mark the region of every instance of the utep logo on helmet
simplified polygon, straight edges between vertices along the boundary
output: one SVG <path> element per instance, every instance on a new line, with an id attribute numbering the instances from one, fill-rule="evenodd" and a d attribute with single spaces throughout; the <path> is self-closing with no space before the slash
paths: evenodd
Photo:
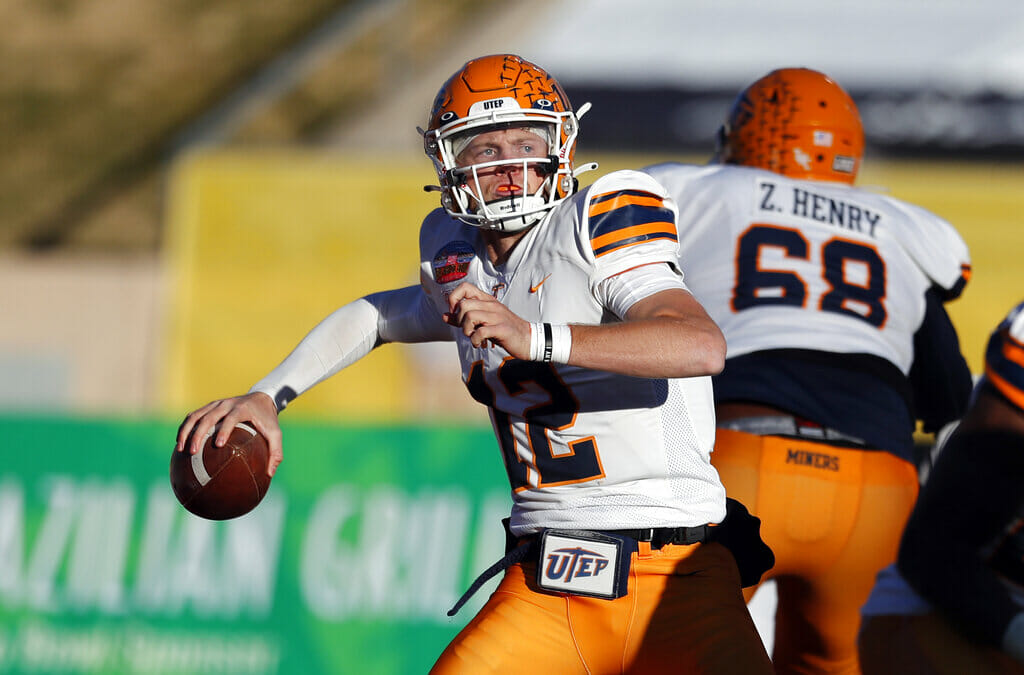
<path id="1" fill-rule="evenodd" d="M 498 98 L 474 102 L 470 107 L 469 114 L 478 114 L 482 112 L 488 112 L 503 109 L 518 110 L 522 109 L 519 103 L 516 99 L 509 97 L 502 97 Z M 554 104 L 550 99 L 540 98 L 532 102 L 532 108 L 544 111 L 550 111 L 554 109 Z M 450 113 L 446 112 L 441 118 L 442 123 L 447 121 L 446 116 L 450 114 L 454 117 L 454 113 Z"/>
<path id="2" fill-rule="evenodd" d="M 471 263 L 475 255 L 473 247 L 467 242 L 459 240 L 459 241 L 450 242 L 441 248 L 433 257 L 432 264 L 434 278 L 437 283 L 443 285 L 458 281 L 466 277 Z"/>
<path id="3" fill-rule="evenodd" d="M 613 599 L 625 595 L 627 587 L 630 557 L 630 551 L 624 550 L 624 540 L 619 538 L 594 532 L 576 532 L 553 530 L 547 530 L 542 534 L 537 573 L 537 584 L 547 590 L 576 595 Z"/>
<path id="4" fill-rule="evenodd" d="M 500 109 L 512 111 L 519 110 L 520 106 L 516 99 L 509 97 L 501 97 L 499 98 L 489 99 L 473 102 L 469 109 L 469 115 L 479 114 L 496 111 Z"/>

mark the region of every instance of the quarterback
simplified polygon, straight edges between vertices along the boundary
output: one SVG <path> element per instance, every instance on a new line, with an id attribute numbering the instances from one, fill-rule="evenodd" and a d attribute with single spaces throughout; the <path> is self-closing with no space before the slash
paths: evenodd
<path id="1" fill-rule="evenodd" d="M 658 183 L 642 172 L 611 172 L 579 192 L 573 160 L 579 120 L 560 85 L 544 70 L 514 55 L 502 54 L 470 60 L 439 89 L 423 133 L 425 151 L 437 171 L 442 206 L 426 216 L 420 231 L 420 285 L 361 298 L 330 315 L 246 395 L 212 402 L 188 415 L 178 433 L 179 448 L 191 450 L 214 424 L 249 420 L 270 440 L 272 472 L 282 458 L 277 414 L 289 400 L 386 342 L 454 341 L 468 393 L 487 408 L 510 484 L 509 551 L 490 571 L 505 571 L 496 593 L 440 656 L 434 673 L 559 672 L 653 672 L 656 667 L 695 673 L 770 673 L 770 663 L 743 602 L 739 559 L 723 544 L 750 516 L 727 509 L 726 493 L 709 459 L 715 433 L 711 378 L 723 365 L 726 347 L 720 331 L 683 283 L 679 267 L 675 203 Z"/>
<path id="2" fill-rule="evenodd" d="M 778 673 L 857 673 L 856 637 L 860 610 L 878 570 L 894 560 L 900 533 L 918 492 L 913 435 L 917 419 L 931 432 L 958 418 L 965 409 L 972 380 L 943 303 L 959 296 L 970 271 L 967 247 L 952 225 L 919 207 L 853 186 L 863 154 L 863 131 L 855 103 L 833 80 L 811 69 L 789 68 L 772 71 L 739 94 L 721 130 L 716 158 L 706 167 L 668 163 L 644 169 L 666 187 L 679 206 L 680 259 L 687 285 L 722 330 L 728 345 L 725 369 L 713 379 L 718 431 L 713 461 L 730 496 L 748 505 L 764 524 L 764 538 L 777 557 L 769 576 L 776 580 L 778 595 L 773 661 Z"/>

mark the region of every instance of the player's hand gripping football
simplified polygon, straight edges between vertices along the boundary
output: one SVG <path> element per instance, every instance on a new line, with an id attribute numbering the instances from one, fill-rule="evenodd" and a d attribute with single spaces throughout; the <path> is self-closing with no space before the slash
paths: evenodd
<path id="1" fill-rule="evenodd" d="M 223 446 L 228 440 L 231 432 L 237 423 L 248 422 L 267 440 L 269 451 L 267 474 L 272 477 L 283 458 L 282 437 L 276 407 L 273 401 L 268 395 L 261 392 L 255 392 L 240 396 L 213 401 L 187 415 L 179 428 L 175 450 L 197 454 L 207 433 L 219 425 L 214 441 L 218 447 Z"/>
<path id="2" fill-rule="evenodd" d="M 454 289 L 448 298 L 449 311 L 442 316 L 448 324 L 460 327 L 465 335 L 469 337 L 474 347 L 485 348 L 492 346 L 500 346 L 513 357 L 530 360 L 531 331 L 530 323 L 519 317 L 494 297 L 468 282 L 464 282 Z"/>

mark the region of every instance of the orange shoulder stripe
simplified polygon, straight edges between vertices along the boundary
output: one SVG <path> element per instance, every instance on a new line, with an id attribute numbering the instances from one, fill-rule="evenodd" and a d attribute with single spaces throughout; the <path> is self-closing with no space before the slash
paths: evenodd
<path id="1" fill-rule="evenodd" d="M 655 222 L 651 223 L 646 223 L 620 229 L 600 236 L 591 240 L 592 248 L 595 250 L 608 246 L 616 241 L 630 239 L 644 235 L 661 233 L 672 234 L 676 233 L 675 223 L 669 222 Z"/>
<path id="2" fill-rule="evenodd" d="M 590 218 L 624 206 L 633 205 L 659 207 L 664 206 L 664 200 L 654 195 L 648 193 L 640 194 L 619 192 L 614 198 L 601 201 L 605 195 L 599 195 L 593 198 L 588 211 Z M 606 193 L 609 195 L 617 193 Z"/>

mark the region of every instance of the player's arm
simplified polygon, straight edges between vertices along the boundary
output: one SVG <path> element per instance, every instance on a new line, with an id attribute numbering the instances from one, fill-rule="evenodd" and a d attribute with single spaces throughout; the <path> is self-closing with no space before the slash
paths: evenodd
<path id="1" fill-rule="evenodd" d="M 1015 603 L 987 560 L 993 543 L 1005 536 L 1007 527 L 1018 517 L 1021 506 L 1020 484 L 1024 476 L 1024 454 L 1020 450 L 1024 437 L 1024 415 L 1001 397 L 994 389 L 986 387 L 979 392 L 976 402 L 941 452 L 906 526 L 898 558 L 898 568 L 912 586 L 965 632 L 988 644 L 1009 649 L 1006 644 L 1012 623 L 1021 624 L 1024 609 Z M 1023 635 L 1008 638 L 1017 641 L 1017 648 L 1024 655 Z"/>
<path id="2" fill-rule="evenodd" d="M 969 249 L 961 234 L 948 222 L 923 208 L 891 198 L 890 205 L 907 215 L 899 227 L 890 230 L 901 243 L 904 249 L 926 276 L 932 280 L 943 302 L 948 302 L 959 297 L 970 279 L 972 270 Z"/>
<path id="3" fill-rule="evenodd" d="M 690 292 L 679 287 L 656 292 L 637 301 L 626 311 L 623 322 L 590 326 L 571 326 L 573 346 L 569 364 L 641 377 L 690 377 L 718 374 L 724 366 L 726 347 L 724 335 Z"/>
<path id="4" fill-rule="evenodd" d="M 248 421 L 267 439 L 271 457 L 268 472 L 272 475 L 282 458 L 281 432 L 276 414 L 298 395 L 369 354 L 378 345 L 390 342 L 419 342 L 451 339 L 450 330 L 438 317 L 421 287 L 412 286 L 367 296 L 338 309 L 309 332 L 284 361 L 251 388 L 248 394 L 214 401 L 188 414 L 179 428 L 176 449 L 198 452 L 201 439 L 219 423 L 220 429 L 213 441 L 218 445 L 225 443 L 233 426 L 239 422 Z"/>
<path id="5" fill-rule="evenodd" d="M 436 312 L 420 286 L 410 286 L 405 288 L 372 294 L 339 308 L 311 330 L 282 363 L 251 388 L 249 392 L 263 392 L 272 398 L 278 410 L 282 410 L 295 397 L 364 357 L 379 345 L 391 342 L 410 343 L 451 339 L 450 331 L 444 323 L 438 320 Z"/>
<path id="6" fill-rule="evenodd" d="M 966 411 L 973 383 L 969 367 L 961 351 L 957 333 L 944 307 L 941 289 L 934 287 L 925 294 L 926 306 L 924 318 L 914 337 L 914 360 L 908 374 L 914 398 L 915 416 L 922 421 L 924 430 L 933 434 L 947 424 L 961 418 Z"/>
<path id="7" fill-rule="evenodd" d="M 622 318 L 622 322 L 594 325 L 553 326 L 554 332 L 569 331 L 570 348 L 559 361 L 571 365 L 640 377 L 690 377 L 716 374 L 724 367 L 725 341 L 721 332 L 697 300 L 685 289 L 679 277 L 668 264 L 655 263 L 622 273 L 605 282 L 602 293 L 610 298 L 605 304 Z M 456 288 L 449 297 L 450 310 L 445 319 L 462 330 L 478 348 L 489 343 L 499 345 L 516 358 L 538 361 L 535 346 L 543 327 L 523 320 L 490 295 L 466 282 Z M 555 354 L 563 353 L 556 345 Z"/>

